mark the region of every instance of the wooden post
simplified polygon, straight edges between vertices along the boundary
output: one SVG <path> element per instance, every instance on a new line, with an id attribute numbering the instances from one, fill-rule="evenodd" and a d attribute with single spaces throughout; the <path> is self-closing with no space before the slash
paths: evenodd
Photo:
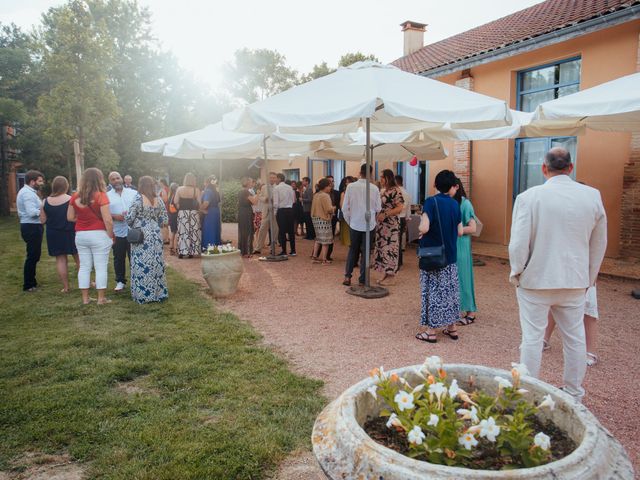
<path id="1" fill-rule="evenodd" d="M 74 153 L 76 173 L 76 189 L 80 188 L 79 187 L 79 183 L 83 170 L 83 164 L 81 156 L 80 149 L 79 140 L 75 139 L 73 142 Z"/>

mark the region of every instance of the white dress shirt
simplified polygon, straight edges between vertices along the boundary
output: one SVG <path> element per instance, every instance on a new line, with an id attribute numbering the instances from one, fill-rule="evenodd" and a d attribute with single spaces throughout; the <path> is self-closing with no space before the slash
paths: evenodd
<path id="1" fill-rule="evenodd" d="M 27 185 L 24 185 L 17 194 L 16 205 L 20 222 L 26 224 L 40 224 L 40 211 L 42 202 L 35 189 Z"/>
<path id="2" fill-rule="evenodd" d="M 343 202 L 342 210 L 344 218 L 351 228 L 357 231 L 363 232 L 367 231 L 367 223 L 365 218 L 366 208 L 366 179 L 360 179 L 356 182 L 352 183 L 347 186 Z M 376 225 L 376 214 L 381 211 L 381 201 L 379 189 L 376 185 L 370 183 L 370 202 L 371 216 L 368 230 L 370 231 L 374 229 Z"/>
<path id="3" fill-rule="evenodd" d="M 112 188 L 107 193 L 109 201 L 109 210 L 112 215 L 123 215 L 129 211 L 138 194 L 136 190 L 129 188 L 123 188 L 119 194 L 116 190 Z M 113 232 L 116 237 L 126 237 L 128 232 L 128 226 L 126 221 L 119 221 L 113 220 Z"/>
<path id="4" fill-rule="evenodd" d="M 410 216 L 411 212 L 411 198 L 409 194 L 405 188 L 400 186 L 398 187 L 402 195 L 403 199 L 404 208 L 403 209 L 398 216 L 400 218 L 407 218 Z"/>
<path id="5" fill-rule="evenodd" d="M 288 185 L 284 182 L 281 182 L 273 188 L 273 200 L 274 210 L 276 211 L 280 208 L 291 208 L 295 202 L 295 193 L 290 185 Z"/>
<path id="6" fill-rule="evenodd" d="M 509 253 L 511 267 L 510 282 L 526 289 L 585 289 L 594 285 L 605 253 L 607 241 L 607 225 L 605 212 L 599 191 L 574 181 L 568 175 L 557 175 L 550 178 L 542 185 L 532 187 L 518 196 L 514 205 Z"/>

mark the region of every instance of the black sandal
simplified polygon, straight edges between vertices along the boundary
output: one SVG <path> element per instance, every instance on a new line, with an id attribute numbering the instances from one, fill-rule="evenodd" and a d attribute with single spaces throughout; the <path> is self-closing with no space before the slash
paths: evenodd
<path id="1" fill-rule="evenodd" d="M 471 317 L 467 315 L 456 321 L 457 325 L 464 326 L 470 325 L 474 323 L 475 323 L 475 321 L 476 317 Z"/>
<path id="2" fill-rule="evenodd" d="M 458 334 L 457 336 L 457 331 L 451 331 L 446 328 L 441 332 L 445 335 L 448 336 L 453 340 L 458 340 L 459 338 Z"/>
<path id="3" fill-rule="evenodd" d="M 421 341 L 424 341 L 430 343 L 437 343 L 437 339 L 436 334 L 429 334 L 426 332 L 420 332 L 415 335 L 415 338 Z"/>

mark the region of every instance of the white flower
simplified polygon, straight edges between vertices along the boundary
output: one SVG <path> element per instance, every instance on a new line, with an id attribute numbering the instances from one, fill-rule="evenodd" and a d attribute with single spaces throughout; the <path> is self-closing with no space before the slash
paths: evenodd
<path id="1" fill-rule="evenodd" d="M 426 380 L 426 378 L 422 372 L 422 367 L 415 367 L 414 366 L 413 371 L 416 375 L 424 380 Z"/>
<path id="2" fill-rule="evenodd" d="M 422 431 L 420 427 L 417 425 L 413 427 L 413 428 L 408 434 L 408 441 L 413 444 L 418 445 L 422 444 L 425 437 L 425 435 Z"/>
<path id="3" fill-rule="evenodd" d="M 423 390 L 425 386 L 425 384 L 423 383 L 417 386 L 412 390 L 412 394 L 415 394 Z"/>
<path id="4" fill-rule="evenodd" d="M 459 437 L 458 441 L 460 445 L 464 446 L 467 450 L 472 450 L 470 449 L 478 444 L 478 442 L 473 434 L 473 433 L 468 432 L 463 435 L 464 436 Z"/>
<path id="5" fill-rule="evenodd" d="M 498 382 L 499 386 L 500 389 L 507 388 L 512 388 L 513 386 L 511 382 L 510 381 L 499 376 L 494 376 L 494 380 Z"/>
<path id="6" fill-rule="evenodd" d="M 389 418 L 386 424 L 387 428 L 396 427 L 402 427 L 401 421 L 400 421 L 395 413 L 392 413 Z"/>
<path id="7" fill-rule="evenodd" d="M 371 394 L 375 400 L 376 398 L 377 400 L 377 387 L 375 384 L 367 389 L 367 392 Z"/>
<path id="8" fill-rule="evenodd" d="M 512 368 L 516 370 L 521 376 L 524 375 L 530 375 L 529 371 L 525 364 L 512 362 L 511 364 Z"/>
<path id="9" fill-rule="evenodd" d="M 454 379 L 451 384 L 449 388 L 449 396 L 453 399 L 455 399 L 461 390 L 458 386 L 457 380 L 455 379 Z"/>
<path id="10" fill-rule="evenodd" d="M 491 442 L 496 442 L 496 436 L 498 436 L 500 432 L 500 426 L 496 425 L 494 417 L 488 417 L 490 418 L 481 421 L 479 425 L 480 427 L 480 437 L 485 438 Z"/>
<path id="11" fill-rule="evenodd" d="M 423 365 L 426 369 L 432 373 L 437 372 L 438 369 L 442 367 L 442 361 L 441 357 L 435 355 L 426 358 L 424 363 Z"/>
<path id="12" fill-rule="evenodd" d="M 458 409 L 457 412 L 460 416 L 461 414 L 464 421 L 465 419 L 469 419 L 474 423 L 478 423 L 479 419 L 477 415 L 477 408 L 473 405 L 470 410 L 466 409 Z"/>
<path id="13" fill-rule="evenodd" d="M 554 410 L 555 406 L 555 402 L 550 395 L 551 394 L 548 394 L 543 397 L 543 401 L 538 405 L 538 408 L 543 408 L 548 407 L 550 411 Z"/>
<path id="14" fill-rule="evenodd" d="M 405 391 L 399 391 L 394 398 L 395 403 L 397 404 L 400 411 L 408 410 L 412 410 L 414 407 L 413 399 L 414 400 L 413 394 Z"/>
<path id="15" fill-rule="evenodd" d="M 544 450 L 549 450 L 550 448 L 550 437 L 543 433 L 544 432 L 540 432 L 534 436 L 534 445 Z"/>
<path id="16" fill-rule="evenodd" d="M 521 388 L 517 390 L 517 393 L 522 394 L 528 393 L 528 390 Z"/>
<path id="17" fill-rule="evenodd" d="M 370 375 L 376 385 L 382 381 L 388 378 L 388 376 L 384 370 L 385 369 L 381 366 L 370 371 Z"/>
<path id="18" fill-rule="evenodd" d="M 430 414 L 430 418 L 428 423 L 427 424 L 427 425 L 436 427 L 439 422 L 439 417 L 435 414 Z"/>
<path id="19" fill-rule="evenodd" d="M 430 385 L 428 391 L 430 394 L 434 394 L 436 396 L 438 400 L 447 392 L 447 389 L 444 384 L 440 382 L 436 382 L 436 383 Z"/>

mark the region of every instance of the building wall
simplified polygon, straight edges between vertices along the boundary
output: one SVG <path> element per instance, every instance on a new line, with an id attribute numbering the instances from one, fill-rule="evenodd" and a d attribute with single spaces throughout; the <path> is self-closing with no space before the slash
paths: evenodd
<path id="1" fill-rule="evenodd" d="M 636 72 L 640 21 L 633 21 L 621 26 L 611 28 L 561 43 L 472 68 L 474 91 L 507 100 L 512 108 L 516 107 L 516 83 L 517 71 L 576 56 L 582 56 L 580 90 L 626 75 Z M 514 161 L 514 140 L 509 140 L 473 142 L 471 154 L 471 194 L 475 209 L 484 224 L 482 241 L 508 244 L 513 201 Z M 608 256 L 618 256 L 621 252 L 620 248 L 623 172 L 630 159 L 631 134 L 588 131 L 585 135 L 579 137 L 576 167 L 576 179 L 600 190 L 608 216 Z M 432 162 L 429 186 L 438 172 L 444 168 L 453 169 L 453 145 L 447 145 L 450 154 L 446 161 Z M 438 78 L 453 85 L 461 77 L 460 72 Z"/>

